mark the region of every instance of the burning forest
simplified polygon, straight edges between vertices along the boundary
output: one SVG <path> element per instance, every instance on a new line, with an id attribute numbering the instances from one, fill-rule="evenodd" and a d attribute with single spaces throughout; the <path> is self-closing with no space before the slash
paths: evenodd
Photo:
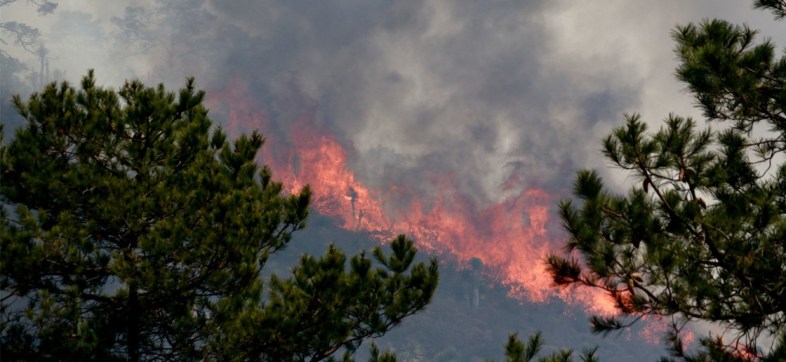
<path id="1" fill-rule="evenodd" d="M 501 201 L 481 206 L 458 190 L 454 174 L 436 174 L 424 181 L 432 184 L 437 192 L 432 195 L 418 195 L 400 185 L 392 184 L 380 189 L 371 189 L 360 182 L 347 164 L 348 152 L 325 127 L 313 123 L 318 104 L 311 99 L 297 99 L 293 108 L 303 113 L 291 112 L 292 119 L 286 121 L 290 134 L 276 134 L 270 131 L 270 112 L 248 91 L 248 87 L 239 82 L 233 82 L 223 89 L 215 90 L 211 101 L 218 111 L 225 109 L 228 114 L 228 129 L 231 135 L 258 129 L 267 136 L 267 143 L 260 156 L 260 162 L 271 167 L 276 177 L 293 193 L 308 184 L 314 192 L 314 209 L 321 214 L 334 218 L 339 226 L 347 230 L 368 233 L 380 242 L 385 242 L 400 233 L 411 235 L 423 250 L 453 258 L 466 265 L 473 257 L 486 265 L 494 278 L 511 288 L 513 296 L 533 302 L 546 302 L 551 296 L 579 302 L 592 313 L 614 314 L 614 302 L 606 296 L 587 290 L 557 290 L 543 262 L 548 254 L 559 251 L 560 242 L 554 229 L 551 210 L 557 198 L 544 189 L 533 187 L 525 188 Z M 303 94 L 294 90 L 287 98 L 291 102 Z M 512 179 L 499 187 L 516 188 Z"/>
<path id="2" fill-rule="evenodd" d="M 86 2 L 0 2 L 0 62 L 0 96 L 34 93 L 50 81 L 68 80 L 78 85 L 76 77 L 93 68 L 103 84 L 121 85 L 129 78 L 174 89 L 187 77 L 195 77 L 197 88 L 206 90 L 205 103 L 212 121 L 232 138 L 259 131 L 265 143 L 256 157 L 292 195 L 308 185 L 312 193 L 311 210 L 341 229 L 370 239 L 377 245 L 385 245 L 402 233 L 413 239 L 418 249 L 459 270 L 482 270 L 484 280 L 502 286 L 508 298 L 533 310 L 554 304 L 565 305 L 561 314 L 618 316 L 620 303 L 598 288 L 557 287 L 545 261 L 550 254 L 564 255 L 570 235 L 560 220 L 558 202 L 572 198 L 576 169 L 594 169 L 614 194 L 642 181 L 609 168 L 598 145 L 627 113 L 640 112 L 653 123 L 673 112 L 702 118 L 673 75 L 675 67 L 671 26 L 717 16 L 759 25 L 783 45 L 783 33 L 762 14 L 750 14 L 748 4 L 704 0 L 692 5 L 677 1 L 650 4 L 619 1 L 601 5 L 573 2 L 531 1 L 333 2 L 286 1 L 222 2 L 212 0 L 140 1 L 122 0 L 111 5 Z M 650 313 L 632 338 L 659 343 L 674 321 L 667 314 Z M 6 140 L 24 123 L 5 98 L 0 109 Z M 626 300 L 634 304 L 636 284 L 645 281 L 639 273 L 628 273 Z M 689 183 L 691 168 L 682 164 L 670 181 Z M 694 333 L 687 329 L 674 339 L 693 346 Z M 651 198 L 657 185 L 647 178 L 642 191 Z M 704 210 L 714 205 L 699 198 Z"/>

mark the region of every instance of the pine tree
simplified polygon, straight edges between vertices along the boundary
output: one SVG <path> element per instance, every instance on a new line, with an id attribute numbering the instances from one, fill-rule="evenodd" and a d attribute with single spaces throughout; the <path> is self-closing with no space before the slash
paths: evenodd
<path id="1" fill-rule="evenodd" d="M 767 40 L 756 43 L 756 31 L 719 20 L 677 27 L 673 34 L 680 63 L 676 75 L 685 82 L 710 124 L 721 129 L 700 129 L 693 119 L 670 115 L 658 132 L 650 133 L 639 115 L 626 115 L 626 123 L 603 141 L 603 154 L 613 165 L 626 171 L 638 183 L 624 196 L 606 191 L 596 171 L 579 171 L 574 192 L 581 202 L 564 201 L 560 206 L 561 217 L 570 237 L 567 248 L 583 258 L 551 256 L 548 262 L 557 285 L 585 285 L 605 290 L 616 302 L 620 317 L 592 317 L 594 330 L 606 332 L 627 326 L 646 315 L 669 316 L 674 324 L 669 339 L 673 356 L 691 358 L 758 358 L 770 353 L 772 360 L 786 358 L 786 212 L 786 164 L 783 157 L 786 146 L 786 56 L 777 56 L 774 44 Z M 689 357 L 676 332 L 689 320 L 711 321 L 732 329 L 722 340 L 717 335 L 703 338 L 704 352 Z M 783 17 L 786 5 L 783 1 L 756 1 L 755 6 L 771 9 L 777 18 Z M 773 347 L 755 345 L 762 335 L 774 335 L 779 342 Z"/>
<path id="2" fill-rule="evenodd" d="M 348 359 L 365 338 L 379 336 L 428 304 L 438 283 L 437 262 L 414 263 L 415 249 L 411 240 L 401 236 L 391 242 L 391 253 L 373 249 L 373 258 L 361 254 L 348 259 L 341 251 L 331 246 L 324 257 L 304 256 L 288 278 L 263 279 L 260 274 L 268 258 L 289 244 L 293 232 L 305 226 L 310 197 L 308 187 L 292 195 L 285 195 L 267 167 L 259 167 L 254 159 L 264 140 L 257 132 L 230 142 L 220 128 L 213 127 L 192 78 L 177 94 L 167 92 L 162 84 L 152 89 L 134 80 L 116 91 L 97 86 L 92 70 L 82 81 L 79 90 L 67 83 L 51 84 L 25 102 L 18 95 L 13 101 L 27 122 L 9 143 L 0 147 L 2 222 L 0 228 L 1 345 L 3 360 L 146 360 L 150 359 L 323 360 L 343 350 Z"/>

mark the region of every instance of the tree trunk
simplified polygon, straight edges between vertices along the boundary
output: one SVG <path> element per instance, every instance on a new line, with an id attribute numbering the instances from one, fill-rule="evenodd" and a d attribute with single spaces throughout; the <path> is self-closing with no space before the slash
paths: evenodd
<path id="1" fill-rule="evenodd" d="M 129 287 L 128 312 L 127 338 L 128 360 L 132 362 L 137 362 L 140 360 L 139 349 L 140 345 L 139 336 L 139 305 L 137 288 L 134 284 Z"/>

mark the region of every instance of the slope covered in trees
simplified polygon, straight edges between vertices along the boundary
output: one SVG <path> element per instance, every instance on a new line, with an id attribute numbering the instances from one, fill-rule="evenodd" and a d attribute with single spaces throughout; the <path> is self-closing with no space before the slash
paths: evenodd
<path id="1" fill-rule="evenodd" d="M 572 360 L 579 361 L 583 351 L 598 347 L 596 355 L 604 362 L 623 362 L 632 360 L 653 361 L 668 353 L 657 340 L 645 339 L 643 335 L 658 336 L 657 332 L 650 334 L 653 326 L 637 325 L 624 331 L 620 338 L 605 338 L 592 334 L 587 324 L 587 316 L 581 307 L 553 298 L 546 303 L 534 303 L 511 297 L 509 288 L 499 283 L 491 274 L 491 269 L 481 263 L 457 263 L 454 256 L 439 253 L 440 267 L 439 285 L 427 309 L 407 319 L 399 326 L 380 338 L 375 338 L 374 343 L 382 350 L 394 351 L 399 361 L 484 361 L 489 359 L 504 361 L 505 345 L 510 334 L 514 331 L 523 342 L 540 331 L 542 339 L 542 349 L 535 360 L 568 348 L 573 350 Z M 337 247 L 349 253 L 373 247 L 375 243 L 369 235 L 344 230 L 337 226 L 335 220 L 318 214 L 309 216 L 309 227 L 293 235 L 293 244 L 271 259 L 266 270 L 283 272 L 296 263 L 300 254 L 321 255 L 326 249 L 325 241 L 335 242 Z M 357 360 L 365 360 L 369 355 L 364 348 L 357 353 Z M 419 255 L 416 260 L 427 260 L 427 255 Z"/>

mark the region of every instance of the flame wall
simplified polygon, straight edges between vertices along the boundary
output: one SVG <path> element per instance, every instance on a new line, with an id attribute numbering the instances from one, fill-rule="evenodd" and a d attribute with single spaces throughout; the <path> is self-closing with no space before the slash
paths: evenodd
<path id="1" fill-rule="evenodd" d="M 405 233 L 416 240 L 419 248 L 454 258 L 465 265 L 473 258 L 480 260 L 497 280 L 510 287 L 513 295 L 534 302 L 543 302 L 553 296 L 580 303 L 591 312 L 605 314 L 614 313 L 613 303 L 608 297 L 587 289 L 556 290 L 543 262 L 547 254 L 558 252 L 560 240 L 555 239 L 552 210 L 557 198 L 544 189 L 536 187 L 522 187 L 514 176 L 499 186 L 501 192 L 512 189 L 522 189 L 496 202 L 479 205 L 460 191 L 454 174 L 432 174 L 430 178 L 419 181 L 434 185 L 435 193 L 419 194 L 393 182 L 386 187 L 373 189 L 364 185 L 347 164 L 348 152 L 327 127 L 316 123 L 314 114 L 319 105 L 300 94 L 295 101 L 301 111 L 288 114 L 288 133 L 271 132 L 270 109 L 277 101 L 267 106 L 253 96 L 244 82 L 235 80 L 222 89 L 212 91 L 211 103 L 216 110 L 227 112 L 229 132 L 235 135 L 257 129 L 268 137 L 259 160 L 272 168 L 275 178 L 283 182 L 291 193 L 309 184 L 314 194 L 313 208 L 320 213 L 334 218 L 342 228 L 369 233 L 383 243 L 399 233 Z M 293 102 L 291 93 L 286 99 Z"/>
<path id="2" fill-rule="evenodd" d="M 54 15 L 39 16 L 27 1 L 3 7 L 0 22 L 17 21 L 39 27 L 47 49 L 53 77 L 77 80 L 88 68 L 95 68 L 99 80 L 115 86 L 134 76 L 150 83 L 164 82 L 171 90 L 182 85 L 184 76 L 196 76 L 198 87 L 207 88 L 213 120 L 221 121 L 234 135 L 259 128 L 269 139 L 260 160 L 271 165 L 277 178 L 293 189 L 309 183 L 314 189 L 316 210 L 334 217 L 345 229 L 367 231 L 382 240 L 402 231 L 417 239 L 420 247 L 465 261 L 477 258 L 519 297 L 541 302 L 555 296 L 578 303 L 593 312 L 609 313 L 612 303 L 586 291 L 555 291 L 540 262 L 548 252 L 559 251 L 563 236 L 553 211 L 557 199 L 569 197 L 569 188 L 577 168 L 597 168 L 614 188 L 625 184 L 625 174 L 609 169 L 598 151 L 601 139 L 620 122 L 622 112 L 638 112 L 655 124 L 671 111 L 690 116 L 694 106 L 671 75 L 675 67 L 669 30 L 676 24 L 717 16 L 738 23 L 747 22 L 782 45 L 784 34 L 766 13 L 749 11 L 748 2 L 684 1 L 635 2 L 521 1 L 493 0 L 376 1 L 344 0 L 328 2 L 301 1 L 129 0 L 101 2 L 78 0 L 60 3 Z M 39 58 L 12 44 L 2 49 L 31 61 L 27 74 L 39 68 Z"/>

